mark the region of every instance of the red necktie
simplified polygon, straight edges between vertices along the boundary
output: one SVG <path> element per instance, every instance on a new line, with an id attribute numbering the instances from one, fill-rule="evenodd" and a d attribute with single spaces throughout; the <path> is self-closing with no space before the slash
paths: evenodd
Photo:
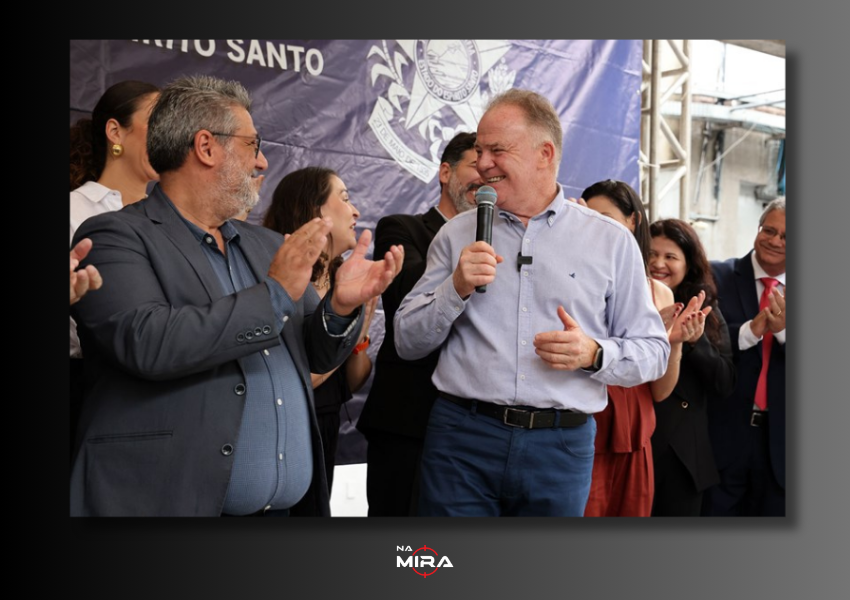
<path id="1" fill-rule="evenodd" d="M 762 345 L 762 365 L 755 395 L 755 403 L 760 410 L 765 410 L 767 407 L 767 377 L 773 340 L 773 334 L 769 329 L 763 334 Z M 759 279 L 764 285 L 764 290 L 761 296 L 759 308 L 760 312 L 769 307 L 769 299 L 770 293 L 779 283 L 776 279 L 769 277 L 764 277 Z"/>

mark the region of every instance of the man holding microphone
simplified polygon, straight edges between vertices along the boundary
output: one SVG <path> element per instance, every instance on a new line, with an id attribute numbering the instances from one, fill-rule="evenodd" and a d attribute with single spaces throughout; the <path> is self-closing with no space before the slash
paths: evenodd
<path id="1" fill-rule="evenodd" d="M 427 516 L 581 516 L 588 496 L 594 451 L 595 421 L 590 417 L 607 403 L 606 384 L 631 386 L 656 379 L 664 373 L 670 349 L 664 325 L 652 302 L 639 250 L 624 226 L 567 200 L 556 180 L 562 152 L 562 128 L 551 102 L 534 92 L 514 89 L 493 99 L 479 124 L 476 144 L 478 173 L 496 195 L 490 245 L 477 227 L 473 211 L 458 216 L 440 229 L 429 250 L 426 271 L 395 315 L 396 345 L 400 357 L 413 360 L 441 347 L 440 358 L 432 380 L 441 393 L 432 410 L 423 452 L 419 515 Z"/>

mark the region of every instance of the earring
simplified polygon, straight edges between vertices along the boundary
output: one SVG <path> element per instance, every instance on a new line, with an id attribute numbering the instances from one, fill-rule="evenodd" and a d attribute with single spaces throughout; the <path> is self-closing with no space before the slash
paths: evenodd
<path id="1" fill-rule="evenodd" d="M 120 144 L 114 144 L 111 151 L 113 156 L 116 157 L 120 157 L 123 153 L 124 149 L 122 145 Z"/>

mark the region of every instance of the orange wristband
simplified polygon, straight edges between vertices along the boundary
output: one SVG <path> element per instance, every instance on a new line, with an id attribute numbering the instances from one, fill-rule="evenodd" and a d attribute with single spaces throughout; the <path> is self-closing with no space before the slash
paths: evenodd
<path id="1" fill-rule="evenodd" d="M 364 351 L 369 347 L 370 343 L 370 338 L 368 334 L 365 337 L 364 341 L 356 345 L 352 352 L 352 354 L 356 355 Z"/>

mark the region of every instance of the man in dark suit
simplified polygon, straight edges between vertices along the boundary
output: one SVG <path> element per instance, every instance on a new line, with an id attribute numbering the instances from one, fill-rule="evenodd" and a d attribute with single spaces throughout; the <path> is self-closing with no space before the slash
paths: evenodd
<path id="1" fill-rule="evenodd" d="M 251 117 L 249 93 L 239 84 L 205 76 L 181 78 L 163 89 L 148 123 L 148 159 L 161 178 L 149 197 L 122 210 L 88 219 L 77 231 L 74 242 L 88 237 L 95 243 L 86 260 L 97 265 L 108 284 L 72 307 L 86 348 L 87 389 L 71 478 L 71 514 L 81 516 L 244 516 L 329 515 L 328 495 L 309 372 L 325 373 L 341 362 L 352 348 L 361 324 L 361 304 L 383 291 L 401 267 L 402 251 L 395 247 L 376 263 L 364 259 L 370 236 L 364 232 L 350 260 L 338 271 L 335 288 L 322 302 L 307 289 L 312 268 L 326 242 L 332 224 L 326 219 L 315 219 L 285 239 L 275 232 L 232 219 L 255 206 L 266 161 Z"/>
<path id="2" fill-rule="evenodd" d="M 746 256 L 712 264 L 718 289 L 720 310 L 728 322 L 737 373 L 737 386 L 728 399 L 712 403 L 709 409 L 709 424 L 712 443 L 722 482 L 708 492 L 703 513 L 720 516 L 731 515 L 785 516 L 785 322 L 785 198 L 780 198 L 770 203 L 762 213 L 753 251 Z"/>
<path id="3" fill-rule="evenodd" d="M 417 513 L 419 464 L 426 425 L 437 391 L 430 380 L 438 359 L 439 351 L 421 359 L 410 361 L 400 359 L 395 348 L 393 318 L 402 300 L 424 273 L 428 247 L 439 229 L 455 215 L 474 207 L 474 193 L 482 183 L 476 168 L 475 133 L 459 133 L 448 143 L 443 153 L 439 170 L 441 192 L 439 204 L 423 214 L 415 215 L 398 214 L 382 218 L 376 227 L 375 256 L 396 244 L 405 247 L 404 269 L 382 295 L 386 327 L 385 337 L 377 356 L 375 376 L 357 426 L 367 439 L 367 496 L 370 516 L 412 516 Z"/>

